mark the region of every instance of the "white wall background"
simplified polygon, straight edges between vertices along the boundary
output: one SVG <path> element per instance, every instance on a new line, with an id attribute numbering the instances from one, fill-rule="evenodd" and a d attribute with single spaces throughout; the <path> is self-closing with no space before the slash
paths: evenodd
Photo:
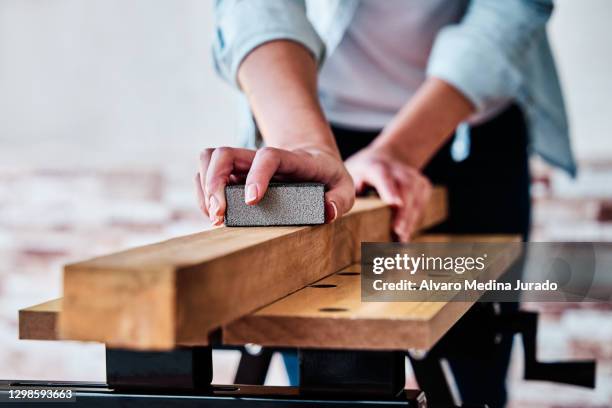
<path id="1" fill-rule="evenodd" d="M 195 160 L 200 149 L 208 145 L 231 144 L 236 133 L 234 93 L 229 86 L 217 79 L 211 66 L 210 49 L 212 34 L 212 2 L 197 0 L 164 1 L 138 0 L 66 0 L 48 1 L 26 0 L 0 0 L 0 159 L 4 165 L 77 166 L 156 166 Z"/>
<path id="2" fill-rule="evenodd" d="M 193 166 L 198 151 L 205 146 L 234 143 L 236 134 L 235 93 L 214 75 L 210 59 L 212 31 L 211 1 L 193 0 L 87 0 L 0 0 L 0 165 L 4 167 L 40 166 L 45 167 L 64 166 Z M 577 151 L 580 157 L 612 157 L 612 102 L 612 31 L 608 28 L 612 15 L 612 0 L 561 0 L 550 28 L 566 92 Z"/>
<path id="3" fill-rule="evenodd" d="M 557 0 L 557 9 L 549 26 L 552 44 L 556 56 L 566 98 L 577 156 L 584 159 L 612 159 L 612 31 L 609 24 L 612 19 L 612 0 Z"/>

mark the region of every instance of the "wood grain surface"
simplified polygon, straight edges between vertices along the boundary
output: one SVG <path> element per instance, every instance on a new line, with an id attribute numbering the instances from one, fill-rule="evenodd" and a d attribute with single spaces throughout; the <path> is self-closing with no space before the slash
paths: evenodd
<path id="1" fill-rule="evenodd" d="M 360 264 L 355 264 L 292 294 L 254 313 L 239 319 L 223 328 L 223 341 L 227 344 L 237 344 L 256 343 L 264 346 L 287 347 L 398 350 L 414 349 L 429 350 L 475 302 L 361 302 Z M 504 250 L 488 251 L 489 261 L 485 272 L 487 279 L 496 279 L 510 266 L 520 253 L 520 246 L 513 245 Z M 489 235 L 481 236 L 423 235 L 416 242 L 485 242 L 489 243 L 520 242 L 520 237 L 504 235 L 494 236 Z"/>
<path id="2" fill-rule="evenodd" d="M 360 259 L 360 245 L 362 241 L 381 242 L 390 241 L 391 210 L 379 198 L 359 198 L 350 212 L 332 224 L 309 227 L 279 227 L 219 228 L 68 265 L 64 268 L 64 288 L 63 309 L 59 319 L 59 338 L 66 339 L 104 342 L 110 347 L 150 350 L 170 349 L 178 345 L 207 345 L 210 333 L 233 320 L 250 313 L 345 267 Z M 441 222 L 446 216 L 446 195 L 444 189 L 436 188 L 419 226 L 421 230 Z"/>
<path id="3" fill-rule="evenodd" d="M 312 285 L 282 299 L 250 315 L 244 317 L 224 327 L 223 341 L 228 344 L 242 344 L 254 342 L 270 346 L 312 347 L 391 350 L 400 349 L 429 349 L 469 308 L 474 302 L 456 302 L 360 303 L 359 264 L 355 264 Z M 57 340 L 57 332 L 55 323 L 61 308 L 61 299 L 51 301 L 21 310 L 19 316 L 20 339 Z M 471 236 L 423 235 L 414 240 L 418 242 L 481 242 L 494 243 L 517 242 L 519 237 L 503 235 Z M 487 271 L 489 276 L 494 279 L 517 254 L 509 253 L 496 264 L 496 269 Z"/>

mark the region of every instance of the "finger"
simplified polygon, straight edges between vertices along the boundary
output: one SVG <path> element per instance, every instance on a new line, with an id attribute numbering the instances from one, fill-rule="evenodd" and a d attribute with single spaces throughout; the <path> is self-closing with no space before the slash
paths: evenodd
<path id="1" fill-rule="evenodd" d="M 206 176 L 206 180 L 204 192 L 208 200 L 208 209 L 210 218 L 213 225 L 219 225 L 223 223 L 223 218 L 226 208 L 225 191 L 225 187 L 228 183 L 231 175 L 234 171 L 243 171 L 251 166 L 255 153 L 253 150 L 224 147 L 213 150 Z"/>
<path id="2" fill-rule="evenodd" d="M 375 188 L 382 200 L 389 204 L 399 207 L 403 205 L 401 193 L 393 176 L 386 166 L 380 165 L 374 165 L 365 172 L 360 174 L 366 184 L 368 184 Z"/>
<path id="3" fill-rule="evenodd" d="M 302 155 L 298 155 L 294 152 L 268 147 L 264 147 L 256 152 L 253 162 L 247 176 L 245 184 L 245 202 L 250 205 L 258 203 L 264 196 L 271 180 L 276 174 L 281 177 L 286 176 L 301 179 L 310 179 L 313 175 L 314 164 L 310 156 Z"/>
<path id="4" fill-rule="evenodd" d="M 197 173 L 194 180 L 198 203 L 199 207 L 203 214 L 207 217 L 209 217 L 208 210 L 208 209 L 205 203 L 205 196 L 202 189 L 201 178 L 200 173 Z"/>
<path id="5" fill-rule="evenodd" d="M 428 205 L 432 187 L 428 180 L 424 177 L 419 175 L 415 182 L 415 186 L 413 204 L 413 214 L 414 214 L 409 233 L 412 235 L 412 233 L 417 227 L 423 215 L 424 210 L 426 205 Z"/>
<path id="6" fill-rule="evenodd" d="M 401 192 L 403 205 L 398 208 L 394 216 L 393 229 L 401 242 L 406 242 L 408 241 L 413 230 L 416 216 L 414 207 L 415 187 L 416 185 L 415 174 L 396 167 L 392 171 Z"/>
<path id="7" fill-rule="evenodd" d="M 404 208 L 400 209 L 396 215 L 395 224 L 394 228 L 403 241 L 409 240 L 417 226 L 418 222 L 422 215 L 424 207 L 428 203 L 431 192 L 431 185 L 427 178 L 423 177 L 418 171 L 411 169 L 408 175 L 402 178 L 400 183 L 405 195 L 405 204 Z"/>
<path id="8" fill-rule="evenodd" d="M 414 200 L 414 204 L 417 221 L 420 219 L 424 210 L 426 205 L 428 205 L 429 199 L 431 195 L 431 185 L 427 179 L 419 175 L 415 181 Z"/>
<path id="9" fill-rule="evenodd" d="M 418 224 L 420 217 L 421 213 L 420 208 L 416 205 L 417 201 L 415 190 L 412 190 L 411 195 L 408 199 L 408 203 L 406 211 L 407 213 L 405 218 L 405 225 L 403 233 L 406 242 L 408 242 L 413 234 Z"/>
<path id="10" fill-rule="evenodd" d="M 407 242 L 412 232 L 414 221 L 414 203 L 410 193 L 406 192 L 403 206 L 398 208 L 394 216 L 393 227 L 395 234 L 397 235 L 401 242 Z"/>
<path id="11" fill-rule="evenodd" d="M 351 209 L 355 201 L 355 189 L 351 181 L 350 177 L 346 177 L 338 184 L 333 186 L 330 190 L 325 193 L 324 202 L 325 200 L 325 222 L 328 223 L 332 222 L 340 217 Z"/>
<path id="12" fill-rule="evenodd" d="M 281 163 L 281 155 L 280 150 L 266 147 L 257 151 L 245 183 L 245 202 L 250 205 L 256 204 L 264 197 L 271 179 L 277 171 Z"/>

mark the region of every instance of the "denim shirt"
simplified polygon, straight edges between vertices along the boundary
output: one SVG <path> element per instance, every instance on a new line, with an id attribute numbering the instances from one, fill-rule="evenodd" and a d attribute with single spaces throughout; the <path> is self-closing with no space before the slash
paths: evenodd
<path id="1" fill-rule="evenodd" d="M 509 99 L 516 101 L 525 114 L 529 129 L 530 149 L 552 164 L 563 169 L 573 176 L 577 170 L 570 143 L 568 123 L 562 93 L 546 31 L 546 24 L 553 10 L 552 0 L 471 0 L 460 23 L 445 26 L 437 35 L 428 62 L 427 75 L 441 79 L 457 88 L 481 111 L 500 100 Z M 216 69 L 226 80 L 237 86 L 237 69 L 246 55 L 263 43 L 279 39 L 292 40 L 305 46 L 321 65 L 326 55 L 330 55 L 339 44 L 353 16 L 359 0 L 216 0 L 215 5 L 216 31 L 213 53 Z M 463 124 L 457 130 L 467 132 L 469 127 Z"/>

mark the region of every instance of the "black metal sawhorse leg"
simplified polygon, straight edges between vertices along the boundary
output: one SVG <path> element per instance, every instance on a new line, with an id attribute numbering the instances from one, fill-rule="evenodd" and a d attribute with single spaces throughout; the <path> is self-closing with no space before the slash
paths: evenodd
<path id="1" fill-rule="evenodd" d="M 167 403 L 171 402 L 171 396 L 175 395 L 177 401 L 185 399 L 185 393 L 196 399 L 206 400 L 205 406 L 254 406 L 267 400 L 267 406 L 291 407 L 300 406 L 331 407 L 365 403 L 370 407 L 404 406 L 411 408 L 427 408 L 425 397 L 421 391 L 405 390 L 405 352 L 395 352 L 330 350 L 299 350 L 300 387 L 274 387 L 239 385 L 220 386 L 210 385 L 212 378 L 212 350 L 208 347 L 182 348 L 169 352 L 143 352 L 107 349 L 107 375 L 109 387 L 124 394 L 138 392 L 139 398 L 148 400 L 151 394 L 159 398 L 163 395 Z M 246 370 L 249 360 L 243 360 L 241 364 L 244 373 L 237 376 L 248 381 L 263 381 L 273 350 L 264 350 L 253 358 L 258 370 Z M 136 398 L 134 394 L 130 397 L 116 395 L 120 398 Z"/>
<path id="2" fill-rule="evenodd" d="M 75 383 L 70 384 L 14 381 L 0 382 L 0 398 L 6 396 L 12 387 L 70 388 L 76 397 L 77 404 L 89 407 L 201 407 L 218 408 L 241 407 L 270 408 L 302 408 L 306 407 L 331 408 L 365 405 L 369 408 L 384 408 L 401 406 L 409 408 L 428 408 L 423 392 L 404 389 L 404 369 L 405 353 L 399 352 L 320 350 L 300 350 L 300 370 L 301 382 L 299 387 L 273 387 L 246 385 L 211 385 L 212 375 L 212 349 L 208 347 L 193 347 L 164 352 L 147 352 L 107 349 L 107 384 Z"/>
<path id="3" fill-rule="evenodd" d="M 253 354 L 245 350 L 241 350 L 241 356 L 234 381 L 236 384 L 255 385 L 264 385 L 274 350 L 267 348 L 262 348 L 260 352 Z"/>
<path id="4" fill-rule="evenodd" d="M 455 406 L 455 401 L 443 369 L 441 360 L 428 358 L 422 359 L 418 359 L 410 358 L 411 365 L 420 388 L 427 392 L 428 398 L 429 408 L 445 408 Z"/>

